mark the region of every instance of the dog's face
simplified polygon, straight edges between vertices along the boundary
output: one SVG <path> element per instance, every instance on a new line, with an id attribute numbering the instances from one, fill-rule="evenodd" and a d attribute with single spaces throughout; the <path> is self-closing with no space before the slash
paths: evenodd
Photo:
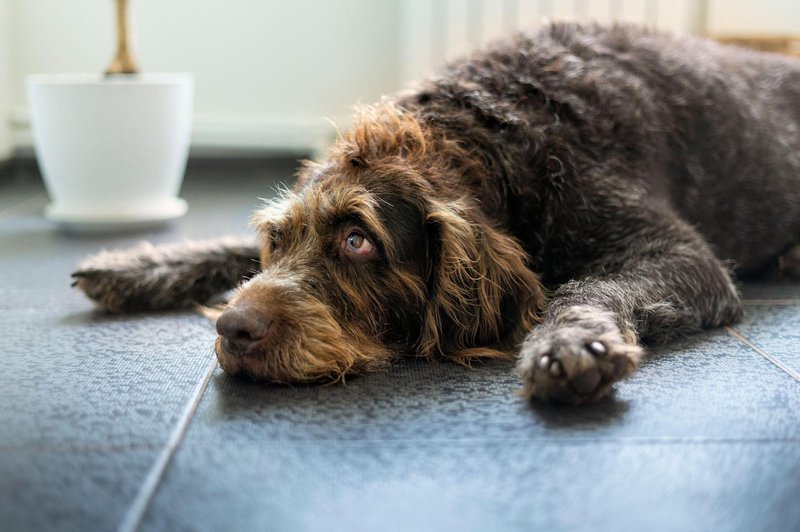
<path id="1" fill-rule="evenodd" d="M 433 143 L 428 132 L 411 117 L 386 106 L 375 110 L 332 150 L 327 162 L 305 166 L 295 190 L 266 205 L 253 219 L 263 243 L 261 272 L 240 288 L 218 321 L 217 357 L 226 372 L 282 382 L 330 379 L 381 368 L 396 354 L 410 352 L 428 356 L 443 355 L 465 361 L 476 356 L 502 356 L 536 320 L 543 299 L 537 277 L 525 267 L 525 256 L 518 243 L 490 225 L 464 194 L 442 181 L 441 175 L 453 170 L 442 153 L 447 145 Z"/>

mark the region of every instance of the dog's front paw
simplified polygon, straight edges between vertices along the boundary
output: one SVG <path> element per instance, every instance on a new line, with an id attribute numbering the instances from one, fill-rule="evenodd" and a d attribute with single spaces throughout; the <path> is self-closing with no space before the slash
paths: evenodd
<path id="1" fill-rule="evenodd" d="M 164 251 L 165 247 L 158 248 L 148 243 L 142 243 L 132 249 L 117 251 L 104 251 L 84 260 L 72 274 L 73 286 L 80 289 L 106 311 L 117 312 L 157 309 L 174 307 L 181 303 L 183 295 L 180 289 L 184 286 L 191 286 L 191 279 L 185 281 L 187 275 L 185 261 L 181 261 L 180 257 L 174 258 Z"/>
<path id="2" fill-rule="evenodd" d="M 119 312 L 133 309 L 132 301 L 136 302 L 133 296 L 140 290 L 145 277 L 142 270 L 116 263 L 113 259 L 113 254 L 105 253 L 85 261 L 71 275 L 73 279 L 72 286 L 79 288 L 102 308 L 110 312 Z"/>
<path id="3" fill-rule="evenodd" d="M 533 397 L 542 400 L 577 404 L 596 400 L 608 393 L 613 383 L 630 374 L 637 366 L 643 350 L 635 342 L 635 337 L 631 335 L 626 339 L 607 314 L 585 311 L 574 319 L 558 320 L 555 324 L 542 326 L 534 330 L 523 344 L 517 368 L 524 381 L 524 397 Z"/>

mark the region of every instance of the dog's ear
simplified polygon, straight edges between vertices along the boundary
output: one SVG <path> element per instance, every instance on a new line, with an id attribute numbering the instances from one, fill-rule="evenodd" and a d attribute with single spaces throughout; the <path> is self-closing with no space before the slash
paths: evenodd
<path id="1" fill-rule="evenodd" d="M 466 363 L 477 357 L 506 357 L 527 332 L 539 321 L 545 300 L 544 292 L 538 278 L 526 265 L 527 256 L 519 242 L 483 220 L 477 210 L 469 208 L 465 202 L 434 202 L 430 203 L 425 222 L 429 232 L 429 266 L 428 283 L 429 299 L 425 312 L 419 352 L 426 355 L 442 355 Z"/>

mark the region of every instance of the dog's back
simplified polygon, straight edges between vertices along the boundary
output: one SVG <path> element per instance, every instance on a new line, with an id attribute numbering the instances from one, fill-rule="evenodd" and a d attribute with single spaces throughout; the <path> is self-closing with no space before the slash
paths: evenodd
<path id="1" fill-rule="evenodd" d="M 533 35 L 523 35 L 454 64 L 403 103 L 420 106 L 457 136 L 468 132 L 466 141 L 480 144 L 485 133 L 496 160 L 501 188 L 511 194 L 493 207 L 504 224 L 524 239 L 541 205 L 523 205 L 553 183 L 553 169 L 566 187 L 586 173 L 619 175 L 620 183 L 603 183 L 603 190 L 616 186 L 645 187 L 647 201 L 662 202 L 700 230 L 721 258 L 733 260 L 741 274 L 756 273 L 800 236 L 800 61 L 721 45 L 700 39 L 672 36 L 628 26 L 607 27 L 554 24 Z M 521 214 L 520 220 L 502 219 L 509 210 Z M 466 111 L 459 116 L 452 112 L 454 101 Z M 585 182 L 575 186 L 586 191 Z"/>
<path id="2" fill-rule="evenodd" d="M 644 34 L 629 29 L 598 33 L 598 40 L 626 40 L 631 50 L 620 57 L 619 65 L 645 80 L 654 94 L 658 117 L 666 137 L 668 158 L 663 166 L 667 185 L 671 205 L 699 230 L 713 246 L 720 257 L 734 260 L 740 273 L 755 272 L 800 237 L 800 61 L 779 55 L 755 52 L 699 39 Z M 642 129 L 649 125 L 643 120 Z"/>

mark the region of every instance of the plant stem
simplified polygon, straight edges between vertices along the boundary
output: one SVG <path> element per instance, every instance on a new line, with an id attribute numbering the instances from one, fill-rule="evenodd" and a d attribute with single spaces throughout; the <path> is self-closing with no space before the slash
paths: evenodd
<path id="1" fill-rule="evenodd" d="M 139 67 L 130 50 L 129 39 L 128 10 L 128 0 L 116 0 L 117 28 L 117 52 L 111 64 L 106 71 L 106 75 L 119 74 L 132 74 L 139 72 Z"/>

